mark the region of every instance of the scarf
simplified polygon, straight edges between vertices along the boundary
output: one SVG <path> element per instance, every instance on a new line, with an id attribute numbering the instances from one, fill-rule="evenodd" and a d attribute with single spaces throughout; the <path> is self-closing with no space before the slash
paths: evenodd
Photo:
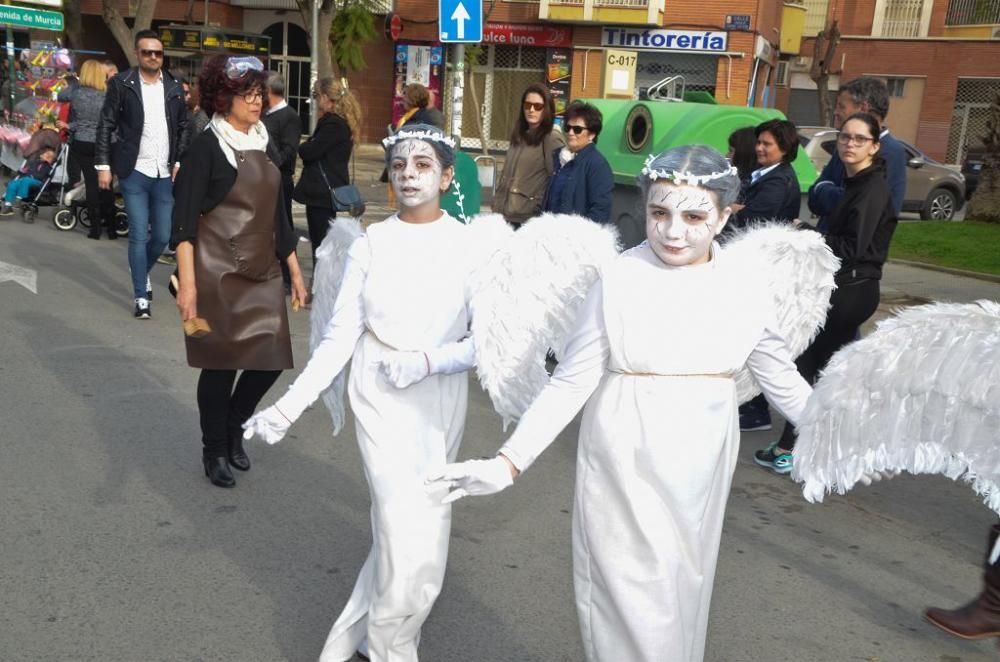
<path id="1" fill-rule="evenodd" d="M 236 160 L 236 153 L 255 150 L 260 151 L 265 151 L 268 143 L 268 135 L 264 124 L 260 121 L 250 127 L 248 133 L 243 133 L 237 130 L 220 114 L 215 113 L 210 121 L 209 126 L 218 139 L 223 152 L 229 162 L 234 168 L 238 168 Z"/>
<path id="2" fill-rule="evenodd" d="M 573 152 L 567 147 L 563 147 L 559 153 L 559 159 L 561 166 L 564 166 L 575 158 L 577 152 Z"/>

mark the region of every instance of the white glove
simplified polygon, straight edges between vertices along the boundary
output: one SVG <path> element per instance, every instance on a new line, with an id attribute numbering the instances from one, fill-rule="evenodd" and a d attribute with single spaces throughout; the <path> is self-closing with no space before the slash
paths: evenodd
<path id="1" fill-rule="evenodd" d="M 421 381 L 430 375 L 429 360 L 424 352 L 410 351 L 389 351 L 379 361 L 380 370 L 388 382 L 397 388 L 402 389 Z"/>
<path id="2" fill-rule="evenodd" d="M 497 493 L 513 484 L 512 465 L 504 458 L 499 456 L 493 459 L 483 460 L 479 459 L 445 465 L 443 469 L 427 477 L 427 484 L 436 487 L 446 486 L 453 489 L 442 500 L 442 504 L 447 504 L 469 495 L 485 495 Z"/>
<path id="3" fill-rule="evenodd" d="M 282 440 L 293 422 L 281 412 L 276 404 L 250 417 L 243 425 L 244 430 L 243 439 L 249 441 L 255 437 L 259 437 L 267 443 L 272 445 Z"/>

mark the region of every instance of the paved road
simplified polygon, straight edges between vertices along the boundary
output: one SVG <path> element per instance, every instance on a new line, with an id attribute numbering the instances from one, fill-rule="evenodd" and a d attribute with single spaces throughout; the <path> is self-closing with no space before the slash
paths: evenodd
<path id="1" fill-rule="evenodd" d="M 254 468 L 230 491 L 211 487 L 201 473 L 194 390 L 197 373 L 185 365 L 180 328 L 164 287 L 169 268 L 156 267 L 152 321 L 132 321 L 124 242 L 87 241 L 81 232 L 59 233 L 46 223 L 27 225 L 0 221 L 0 261 L 38 270 L 37 295 L 15 282 L 0 282 L 0 659 L 5 662 L 202 660 L 267 661 L 315 659 L 330 625 L 344 603 L 369 545 L 367 492 L 351 430 L 331 440 L 324 410 L 308 411 L 287 441 L 276 447 L 251 446 Z M 928 604 L 955 605 L 976 591 L 986 528 L 994 519 L 968 489 L 943 479 L 903 477 L 815 507 L 803 502 L 794 483 L 755 467 L 749 459 L 774 433 L 746 435 L 727 517 L 709 635 L 708 662 L 811 661 L 973 662 L 997 659 L 992 643 L 955 641 L 920 621 L 920 611 Z M 450 569 L 443 595 L 423 632 L 422 659 L 432 662 L 576 662 L 582 658 L 571 595 L 569 534 L 575 423 L 512 490 L 493 498 L 467 499 L 456 507 Z M 979 283 L 889 267 L 885 285 L 899 301 L 947 293 L 952 298 L 1000 297 L 996 283 L 967 297 Z M 482 392 L 473 387 L 464 457 L 483 455 L 497 448 L 503 433 Z M 293 317 L 295 355 L 300 366 L 306 356 L 307 320 L 302 314 Z M 678 450 L 680 463 L 697 447 Z M 286 374 L 270 399 L 289 383 Z"/>

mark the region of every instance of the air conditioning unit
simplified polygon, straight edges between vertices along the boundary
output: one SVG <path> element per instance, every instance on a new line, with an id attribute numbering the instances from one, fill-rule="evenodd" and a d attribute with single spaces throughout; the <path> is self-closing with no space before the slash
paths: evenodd
<path id="1" fill-rule="evenodd" d="M 789 61 L 789 66 L 792 71 L 803 71 L 808 70 L 811 66 L 812 58 L 808 56 L 798 56 Z"/>
<path id="2" fill-rule="evenodd" d="M 993 30 L 991 37 L 993 39 L 1000 39 L 1000 27 L 995 27 Z"/>
<path id="3" fill-rule="evenodd" d="M 788 87 L 789 67 L 789 61 L 784 60 L 780 60 L 777 64 L 775 75 L 775 84 L 779 87 Z"/>

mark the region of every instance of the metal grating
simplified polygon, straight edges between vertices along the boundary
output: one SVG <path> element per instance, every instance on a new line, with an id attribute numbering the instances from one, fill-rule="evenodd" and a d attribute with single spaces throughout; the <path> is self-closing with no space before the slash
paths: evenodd
<path id="1" fill-rule="evenodd" d="M 894 37 L 909 38 L 925 36 L 921 34 L 924 8 L 926 0 L 885 0 L 883 7 L 884 11 L 880 36 L 885 37 Z"/>
<path id="2" fill-rule="evenodd" d="M 803 4 L 806 8 L 806 14 L 803 31 L 803 37 L 812 37 L 823 31 L 826 27 L 826 21 L 829 4 L 829 0 L 804 0 Z"/>
<path id="3" fill-rule="evenodd" d="M 959 79 L 950 130 L 947 157 L 948 163 L 960 163 L 964 158 L 968 147 L 980 147 L 982 138 L 986 133 L 990 106 L 1000 92 L 1000 78 L 994 79 Z"/>
<path id="4" fill-rule="evenodd" d="M 950 0 L 944 24 L 951 26 L 966 25 L 987 25 L 1000 24 L 1000 0 Z"/>

